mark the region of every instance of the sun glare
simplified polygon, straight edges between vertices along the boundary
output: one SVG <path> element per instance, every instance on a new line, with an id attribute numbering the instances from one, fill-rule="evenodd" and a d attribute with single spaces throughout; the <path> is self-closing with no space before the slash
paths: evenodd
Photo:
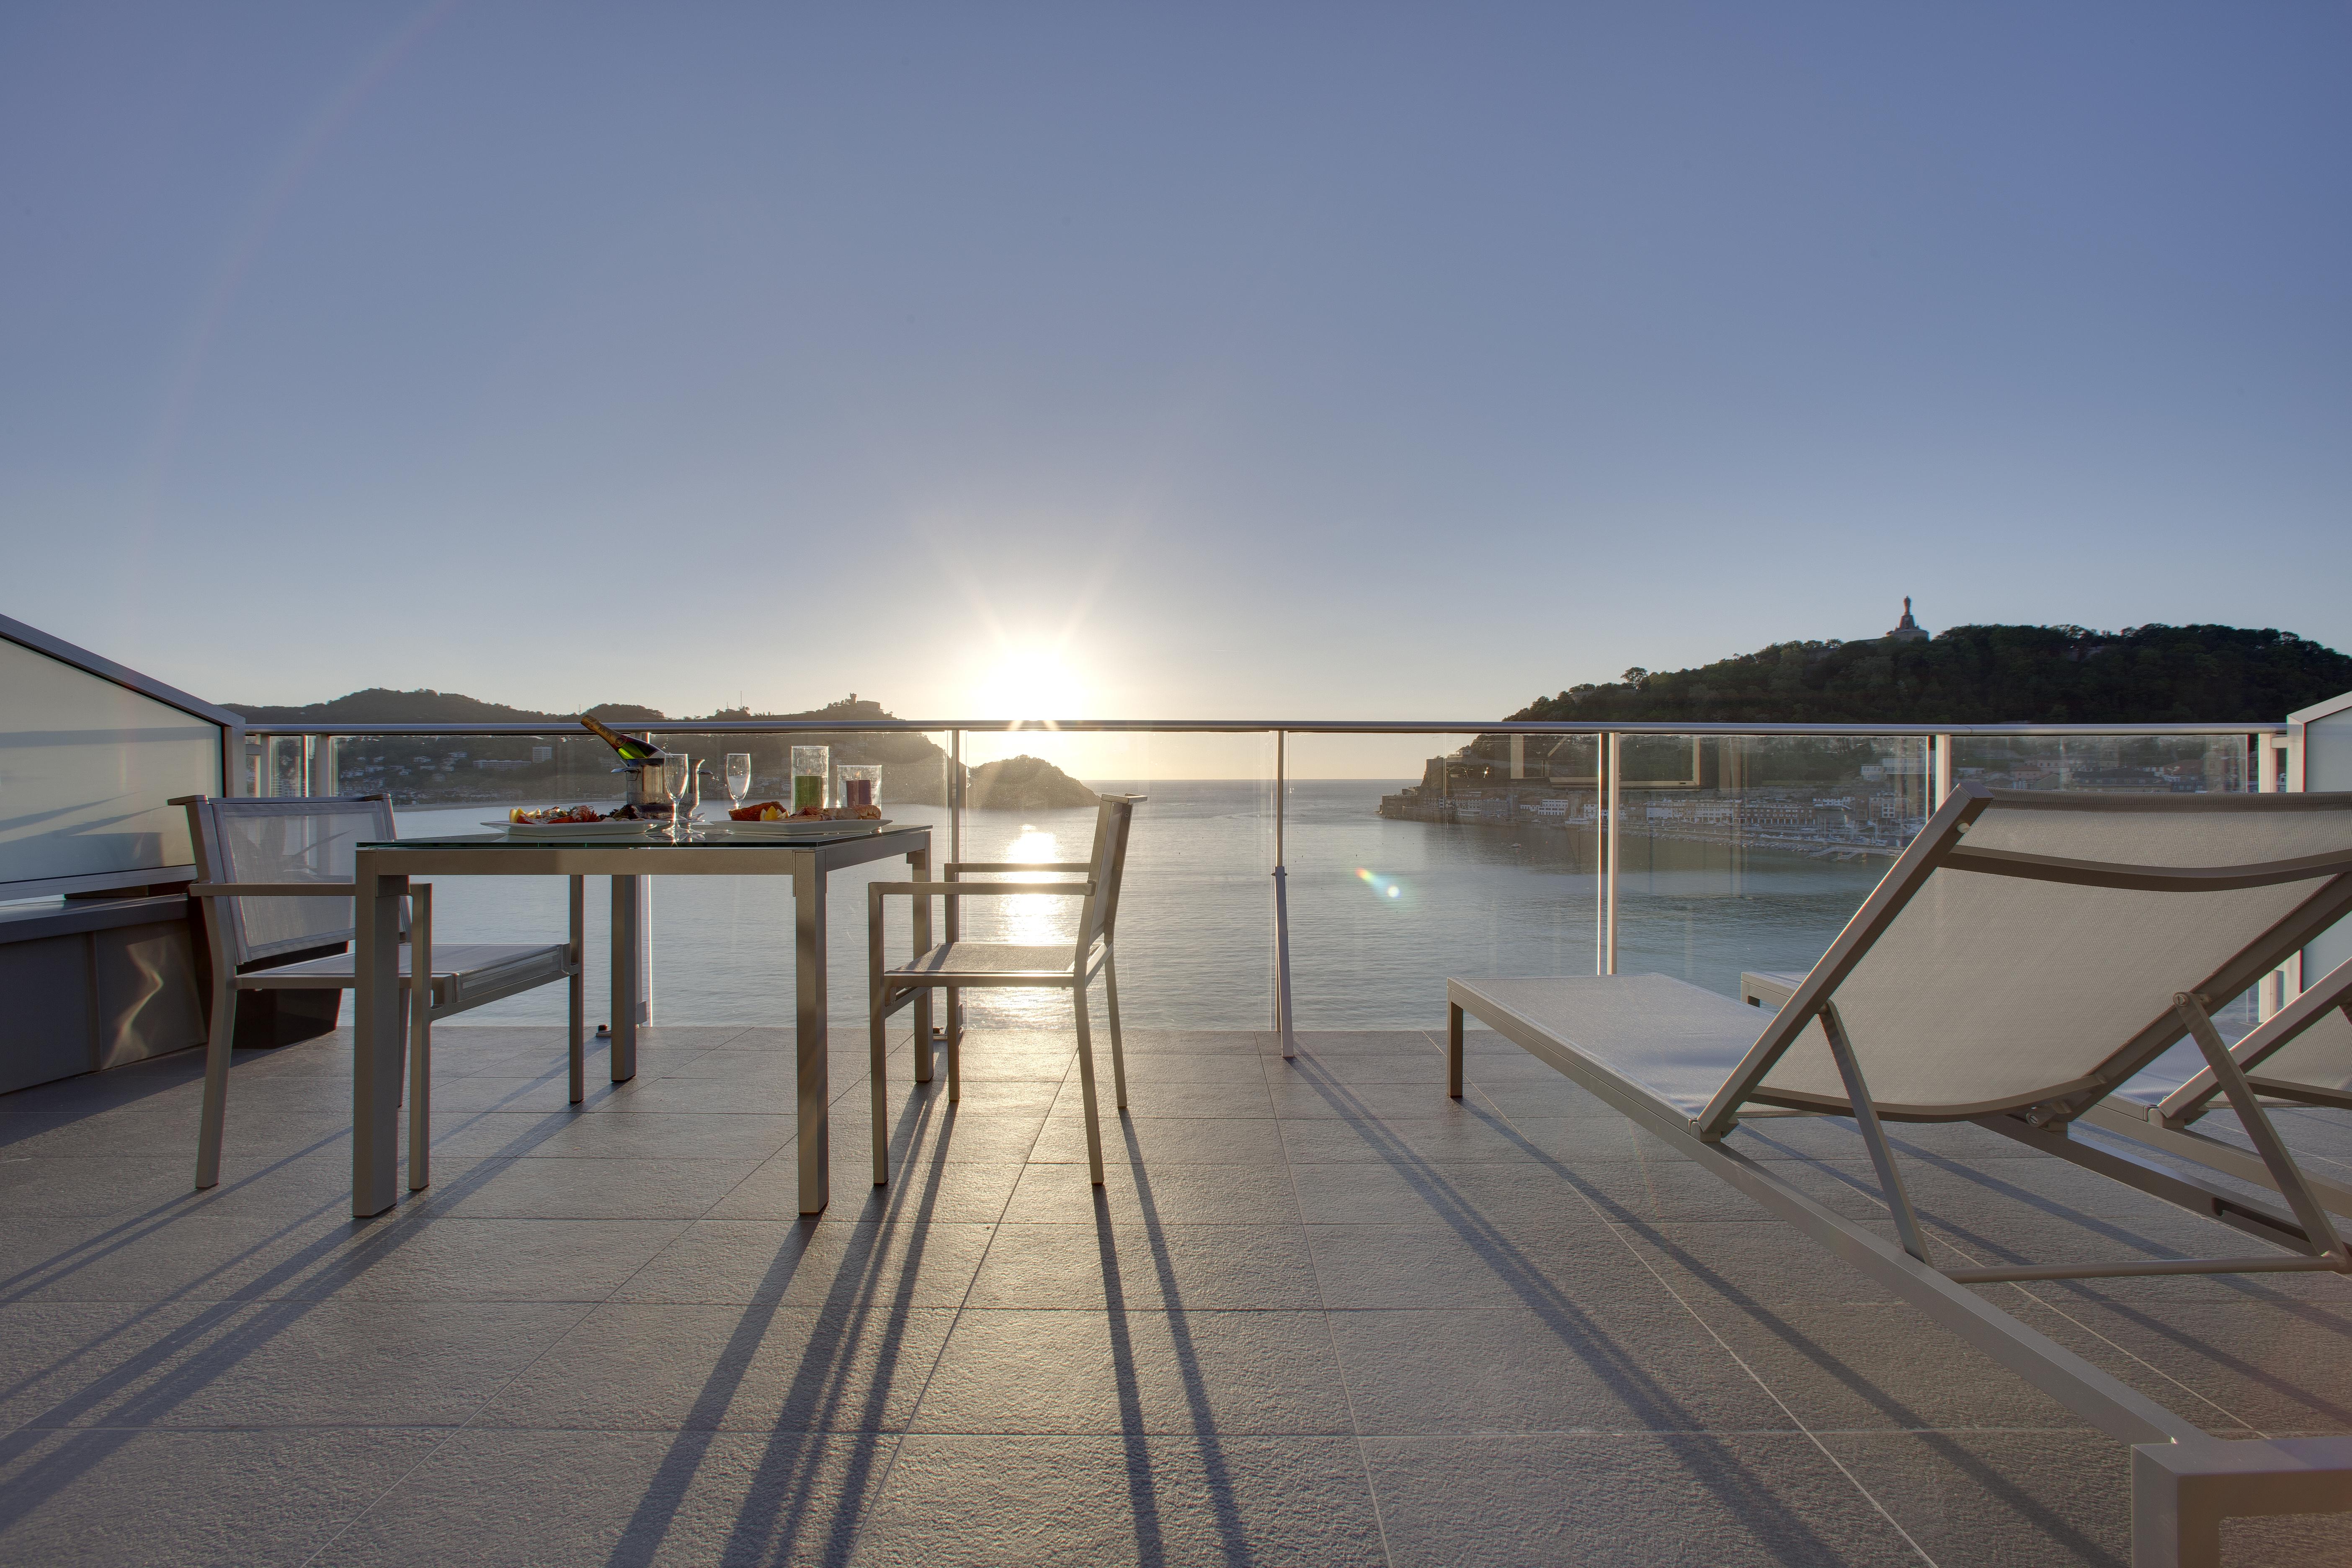
<path id="1" fill-rule="evenodd" d="M 1052 650 L 1031 648 L 1007 651 L 992 668 L 975 691 L 978 712 L 989 717 L 1016 719 L 1065 719 L 1081 716 L 1087 694 L 1083 684 Z"/>

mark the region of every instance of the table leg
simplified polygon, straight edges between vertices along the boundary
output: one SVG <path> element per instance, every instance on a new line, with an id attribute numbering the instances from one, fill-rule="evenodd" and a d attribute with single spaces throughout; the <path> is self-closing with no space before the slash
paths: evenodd
<path id="1" fill-rule="evenodd" d="M 568 985 L 569 1047 L 569 1102 L 577 1106 L 584 1101 L 585 1007 L 584 990 L 584 877 L 576 875 L 569 877 L 569 951 L 572 970 Z"/>
<path id="2" fill-rule="evenodd" d="M 802 851 L 792 875 L 795 911 L 795 972 L 799 1211 L 806 1215 L 821 1213 L 829 1203 L 829 1058 L 826 1034 L 826 903 L 824 874 L 815 851 Z"/>
<path id="3" fill-rule="evenodd" d="M 400 904 L 408 889 L 406 877 L 374 877 L 362 870 L 358 876 L 354 902 L 355 928 L 354 1069 L 352 1122 L 352 1214 L 360 1218 L 383 1213 L 397 1203 L 398 1110 L 401 1098 L 402 1037 L 399 981 Z"/>
<path id="4" fill-rule="evenodd" d="M 932 989 L 926 987 L 919 993 L 913 1005 L 914 1082 L 927 1084 L 933 1080 L 935 1069 L 932 1026 Z M 924 894 L 912 900 L 912 944 L 917 957 L 930 948 L 931 898 Z M 908 854 L 911 879 L 921 883 L 929 879 L 929 858 L 928 847 Z"/>
<path id="5" fill-rule="evenodd" d="M 639 927 L 642 904 L 637 876 L 614 875 L 611 879 L 611 954 L 610 1067 L 612 1082 L 629 1082 L 636 1072 L 637 1010 L 641 988 L 638 971 L 641 943 Z"/>

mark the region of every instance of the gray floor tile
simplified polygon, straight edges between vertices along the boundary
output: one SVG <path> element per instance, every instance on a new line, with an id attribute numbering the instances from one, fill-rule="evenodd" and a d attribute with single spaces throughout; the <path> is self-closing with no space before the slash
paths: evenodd
<path id="1" fill-rule="evenodd" d="M 1371 1225 L 1317 1225 L 1307 1226 L 1322 1303 L 1333 1311 L 1363 1309 L 1521 1308 L 1538 1310 L 1559 1301 L 1635 1301 L 1664 1303 L 1671 1299 L 1659 1279 L 1623 1247 L 1600 1245 L 1606 1228 L 1587 1221 L 1537 1237 L 1513 1236 L 1486 1226 L 1433 1227 Z"/>
<path id="2" fill-rule="evenodd" d="M 1354 1440 L 1315 1437 L 908 1436 L 858 1548 L 856 1562 L 880 1568 L 948 1568 L 959 1564 L 1095 1565 L 1263 1562 L 1332 1567 L 1382 1563 L 1378 1521 Z"/>
<path id="3" fill-rule="evenodd" d="M 891 1184 L 875 1187 L 864 1147 L 845 1152 L 836 1143 L 832 1154 L 832 1196 L 824 1217 L 842 1222 L 891 1218 L 942 1223 L 989 1223 L 1000 1217 L 1025 1168 L 1017 1159 L 987 1162 L 952 1158 L 968 1147 L 952 1138 L 927 1142 L 918 1160 L 896 1159 Z M 796 1219 L 799 1215 L 798 1152 L 794 1144 L 767 1161 L 712 1206 L 703 1217 L 710 1219 Z"/>
<path id="4" fill-rule="evenodd" d="M 721 1112 L 689 1115 L 658 1112 L 643 1112 L 626 1116 L 583 1116 L 572 1119 L 532 1144 L 527 1153 L 541 1158 L 725 1159 L 765 1161 L 794 1138 L 797 1120 L 792 1116 Z"/>
<path id="5" fill-rule="evenodd" d="M 1363 1447 L 1380 1504 L 1391 1563 L 1438 1568 L 1730 1568 L 1748 1564 L 1916 1566 L 1919 1557 L 1807 1438 L 1798 1434 L 1678 1435 L 1556 1435 L 1364 1439 Z"/>
<path id="6" fill-rule="evenodd" d="M 1304 1229 L 1296 1226 L 1008 1225 L 999 1227 L 972 1285 L 970 1304 L 976 1308 L 1053 1308 L 1192 1310 L 1310 1310 L 1320 1306 Z"/>
<path id="7" fill-rule="evenodd" d="M 599 1301 L 608 1297 L 658 1254 L 686 1226 L 682 1220 L 466 1218 L 419 1215 L 368 1233 L 364 1245 L 338 1253 L 292 1283 L 289 1292 L 306 1297 L 334 1295 L 380 1300 L 474 1300 Z"/>
<path id="8" fill-rule="evenodd" d="M 845 1563 L 901 1439 L 879 1434 L 467 1430 L 449 1438 L 316 1559 L 322 1568 L 372 1568 L 460 1563 L 495 1568 L 592 1563 L 636 1568 L 693 1568 Z"/>
<path id="9" fill-rule="evenodd" d="M 614 1158 L 595 1159 L 518 1158 L 486 1161 L 457 1175 L 436 1173 L 433 1188 L 408 1200 L 437 1216 L 472 1218 L 625 1219 L 692 1218 L 703 1214 L 758 1168 L 755 1159 Z"/>
<path id="10" fill-rule="evenodd" d="M 0 1342 L 8 1345 L 11 1368 L 41 1366 L 45 1375 L 6 1406 L 26 1424 L 39 1426 L 268 1427 L 456 1426 L 573 1326 L 584 1311 L 578 1304 L 515 1302 L 405 1302 L 283 1300 L 203 1306 L 173 1304 L 89 1321 L 88 1307 L 0 1308 Z"/>
<path id="11" fill-rule="evenodd" d="M 1760 1304 L 1693 1293 L 1689 1300 L 1709 1327 L 1765 1380 L 1804 1426 L 1816 1429 L 2080 1429 L 2084 1424 L 2056 1401 L 1904 1303 L 1791 1303 Z"/>
<path id="12" fill-rule="evenodd" d="M 1492 1119 L 1457 1110 L 1448 1114 L 1433 1108 L 1431 1115 L 1391 1120 L 1365 1117 L 1289 1120 L 1279 1122 L 1284 1147 L 1292 1164 L 1336 1163 L 1386 1163 L 1406 1168 L 1426 1162 L 1494 1161 L 1523 1164 L 1530 1158 L 1528 1143 L 1515 1132 Z"/>
<path id="13" fill-rule="evenodd" d="M 1101 1123 L 1102 1155 L 1107 1163 L 1171 1163 L 1188 1164 L 1281 1164 L 1284 1155 L 1279 1124 L 1268 1119 L 1144 1118 L 1123 1121 L 1106 1110 Z M 1041 1129 L 1030 1159 L 1053 1162 L 1083 1162 L 1087 1158 L 1083 1121 L 1076 1113 L 1065 1115 L 1057 1111 Z"/>
<path id="14" fill-rule="evenodd" d="M 1117 1312 L 1013 1310 L 962 1312 L 922 1401 L 913 1429 L 920 1432 L 1061 1434 L 1349 1434 L 1349 1404 L 1321 1312 L 1255 1311 Z"/>
<path id="15" fill-rule="evenodd" d="M 866 1303 L 878 1307 L 954 1307 L 962 1301 L 995 1232 L 989 1225 L 940 1223 L 854 1224 L 829 1218 L 814 1221 L 700 1221 L 684 1228 L 666 1248 L 619 1288 L 614 1299 L 624 1301 L 736 1304 L 767 1300 L 845 1312 Z"/>
<path id="16" fill-rule="evenodd" d="M 1099 1215 L 1117 1225 L 1288 1225 L 1301 1218 L 1289 1172 L 1269 1164 L 1189 1165 L 1151 1162 L 1143 1163 L 1107 1163 L 1105 1185 L 1093 1187 L 1084 1164 L 1032 1163 L 1025 1166 L 1003 1215 L 1007 1224 L 1093 1224 Z"/>
<path id="17" fill-rule="evenodd" d="M 857 1301 L 840 1310 L 782 1305 L 772 1297 L 740 1305 L 623 1301 L 600 1305 L 474 1417 L 474 1426 L 615 1430 L 894 1431 L 905 1428 L 956 1316 L 951 1309 L 897 1306 L 887 1299 Z"/>
<path id="18" fill-rule="evenodd" d="M 1264 1082 L 1253 1064 L 1246 1064 L 1235 1081 L 1180 1081 L 1147 1080 L 1131 1074 L 1129 1118 L 1272 1118 L 1275 1107 Z M 1082 1088 L 1074 1074 L 1060 1085 L 1053 1108 L 1059 1117 L 1076 1117 L 1082 1114 Z M 1107 1058 L 1098 1065 L 1097 1100 L 1102 1110 L 1111 1110 L 1114 1093 Z"/>
<path id="19" fill-rule="evenodd" d="M 1517 1431 L 1648 1432 L 1794 1430 L 1789 1416 L 1704 1327 L 1687 1315 L 1652 1304 L 1591 1305 L 1555 1300 L 1538 1309 L 1336 1311 L 1329 1316 L 1360 1431 L 1369 1436 Z"/>
<path id="20" fill-rule="evenodd" d="M 2091 1433 L 1824 1433 L 1822 1442 L 1937 1564 L 1961 1568 L 1979 1564 L 2121 1568 L 2131 1562 L 2127 1448 L 2111 1439 Z"/>
<path id="21" fill-rule="evenodd" d="M 314 1429 L 262 1431 L 68 1430 L 16 1435 L 0 1447 L 0 1563 L 56 1568 L 201 1568 L 229 1562 L 290 1568 L 310 1560 L 396 1476 L 421 1460 L 446 1434 L 425 1431 Z"/>

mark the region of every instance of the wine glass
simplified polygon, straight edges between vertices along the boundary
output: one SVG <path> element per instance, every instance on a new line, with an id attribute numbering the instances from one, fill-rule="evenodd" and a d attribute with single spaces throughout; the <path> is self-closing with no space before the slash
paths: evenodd
<path id="1" fill-rule="evenodd" d="M 740 811 L 751 788 L 751 757 L 750 753 L 727 753 L 725 760 L 725 784 L 734 808 Z"/>
<path id="2" fill-rule="evenodd" d="M 673 841 L 681 837 L 683 829 L 681 805 L 692 788 L 694 774 L 693 760 L 682 752 L 667 755 L 663 761 L 662 785 L 672 807 L 670 828 Z"/>

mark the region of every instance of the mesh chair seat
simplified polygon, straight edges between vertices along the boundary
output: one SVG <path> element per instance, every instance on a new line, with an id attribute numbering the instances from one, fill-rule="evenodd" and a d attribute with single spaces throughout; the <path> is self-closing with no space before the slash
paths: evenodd
<path id="1" fill-rule="evenodd" d="M 433 978 L 436 1005 L 450 1009 L 476 1000 L 485 1001 L 567 977 L 571 972 L 568 945 L 436 944 L 433 956 Z M 236 982 L 241 989 L 310 988 L 330 986 L 349 989 L 356 986 L 356 955 L 343 952 L 240 975 Z M 399 952 L 399 977 L 405 982 L 412 974 L 411 949 L 404 943 Z"/>
<path id="2" fill-rule="evenodd" d="M 960 941 L 939 944 L 910 962 L 885 970 L 886 981 L 927 984 L 986 984 L 1017 977 L 1027 983 L 1069 979 L 1074 968 L 1073 948 L 1068 944 L 1023 945 Z"/>

